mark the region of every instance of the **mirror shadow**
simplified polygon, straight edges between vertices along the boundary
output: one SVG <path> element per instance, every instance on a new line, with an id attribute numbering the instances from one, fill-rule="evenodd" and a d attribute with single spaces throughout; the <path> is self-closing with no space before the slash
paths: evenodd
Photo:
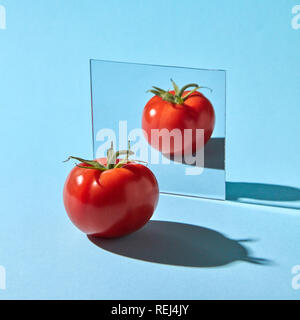
<path id="1" fill-rule="evenodd" d="M 204 148 L 204 168 L 216 169 L 217 170 L 224 170 L 225 166 L 225 138 L 211 138 L 207 143 Z M 192 156 L 186 156 L 186 159 L 180 159 L 180 161 L 176 160 L 176 157 L 173 157 L 169 155 L 164 154 L 164 158 L 165 157 L 173 161 L 181 163 L 188 165 L 195 166 L 196 164 L 194 159 L 195 155 L 194 153 Z M 193 163 L 194 160 L 194 165 L 189 163 Z"/>
<path id="2" fill-rule="evenodd" d="M 240 243 L 253 240 L 233 240 L 214 230 L 194 225 L 174 222 L 160 221 L 149 221 L 145 227 L 138 231 L 130 235 L 116 239 L 110 239 L 96 238 L 92 236 L 88 236 L 89 240 L 97 246 L 103 249 L 116 254 L 140 260 L 157 263 L 176 266 L 195 267 L 213 267 L 224 266 L 237 261 L 243 261 L 261 265 L 270 264 L 268 260 L 251 256 L 249 250 Z"/>
<path id="3" fill-rule="evenodd" d="M 300 208 L 300 203 L 297 207 L 297 204 L 290 206 L 287 204 L 280 204 L 280 202 L 293 202 L 300 201 L 300 189 L 294 187 L 278 185 L 258 183 L 234 182 L 226 182 L 226 200 L 237 201 L 242 198 L 244 203 L 245 199 L 252 199 L 260 201 L 271 201 L 278 202 L 278 204 L 274 203 L 271 204 L 258 202 L 258 204 L 267 205 L 273 205 L 279 207 L 296 209 L 299 210 Z"/>

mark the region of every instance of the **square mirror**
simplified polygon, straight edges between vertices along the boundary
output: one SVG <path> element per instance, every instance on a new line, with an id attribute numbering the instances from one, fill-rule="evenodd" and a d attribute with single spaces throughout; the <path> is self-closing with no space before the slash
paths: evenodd
<path id="1" fill-rule="evenodd" d="M 222 70 L 214 70 L 118 62 L 98 60 L 90 60 L 91 76 L 93 137 L 93 149 L 95 158 L 106 157 L 106 151 L 113 141 L 115 149 L 126 150 L 130 139 L 131 150 L 136 154 L 132 158 L 146 163 L 155 175 L 158 181 L 161 193 L 225 200 L 225 118 L 226 96 L 226 72 Z"/>

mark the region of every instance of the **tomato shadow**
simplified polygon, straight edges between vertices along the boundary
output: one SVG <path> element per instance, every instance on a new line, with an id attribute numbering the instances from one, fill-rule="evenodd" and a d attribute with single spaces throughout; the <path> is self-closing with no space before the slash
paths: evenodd
<path id="1" fill-rule="evenodd" d="M 224 170 L 225 166 L 225 138 L 211 138 L 207 143 L 204 148 L 204 168 L 207 168 L 219 170 Z M 172 161 L 182 163 L 186 165 L 196 166 L 196 163 L 192 164 L 193 160 L 195 155 L 194 154 L 190 157 L 188 156 L 187 155 L 185 160 L 181 158 L 179 162 L 176 158 L 169 155 L 164 154 L 164 156 Z"/>
<path id="2" fill-rule="evenodd" d="M 226 199 L 228 200 L 240 202 L 246 202 L 250 200 L 257 200 L 256 204 L 264 205 L 280 207 L 285 208 L 290 208 L 300 210 L 300 204 L 294 203 L 300 200 L 300 189 L 294 187 L 278 185 L 258 183 L 234 182 L 226 182 Z M 264 203 L 264 201 L 269 201 L 273 203 Z M 256 203 L 252 201 L 251 203 Z"/>
<path id="3" fill-rule="evenodd" d="M 194 225 L 174 222 L 160 221 L 150 221 L 144 228 L 128 236 L 116 239 L 105 239 L 88 236 L 89 240 L 97 246 L 103 249 L 113 253 L 135 259 L 162 264 L 178 266 L 206 268 L 224 266 L 237 261 L 242 261 L 260 265 L 272 264 L 269 260 L 253 257 L 250 252 L 241 242 L 249 242 L 254 240 L 233 240 L 214 230 Z"/>

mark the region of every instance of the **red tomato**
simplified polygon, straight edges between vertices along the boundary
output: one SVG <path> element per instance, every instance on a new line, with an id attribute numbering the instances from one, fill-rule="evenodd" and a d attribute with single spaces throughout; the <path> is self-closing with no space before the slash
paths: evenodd
<path id="1" fill-rule="evenodd" d="M 208 142 L 213 132 L 215 123 L 215 113 L 212 105 L 208 99 L 201 93 L 195 90 L 201 88 L 194 84 L 185 86 L 185 88 L 192 86 L 197 87 L 191 91 L 185 91 L 179 92 L 179 88 L 175 85 L 177 90 L 167 92 L 156 87 L 155 90 L 149 90 L 156 95 L 150 99 L 143 110 L 142 122 L 142 126 L 149 144 L 154 148 L 167 155 L 181 155 L 194 153 L 203 146 L 203 144 L 196 145 L 196 129 L 204 129 L 204 144 Z M 166 129 L 170 132 L 175 129 L 179 129 L 180 136 L 182 137 L 179 144 L 174 144 L 174 139 L 169 138 L 170 146 L 163 144 L 163 139 L 161 135 L 158 139 L 151 139 L 151 129 L 159 130 Z M 184 129 L 191 129 L 191 139 L 184 139 Z M 188 94 L 189 96 L 185 98 Z"/>
<path id="2" fill-rule="evenodd" d="M 157 204 L 159 195 L 159 190 L 156 178 L 150 170 L 143 165 L 133 162 L 129 162 L 118 168 L 106 169 L 102 171 L 93 168 L 87 169 L 90 165 L 86 163 L 82 163 L 72 169 L 65 183 L 63 194 L 65 208 L 71 220 L 80 230 L 89 235 L 108 238 L 124 236 L 137 230 L 147 223 L 153 214 Z M 96 160 L 106 166 L 106 158 Z"/>

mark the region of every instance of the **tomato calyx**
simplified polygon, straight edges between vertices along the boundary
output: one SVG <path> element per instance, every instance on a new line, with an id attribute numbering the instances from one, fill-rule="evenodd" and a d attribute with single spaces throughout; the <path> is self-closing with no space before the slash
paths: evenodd
<path id="1" fill-rule="evenodd" d="M 134 154 L 134 152 L 130 150 L 130 141 L 128 141 L 128 150 L 126 150 L 114 151 L 113 142 L 111 142 L 111 146 L 107 151 L 107 163 L 106 165 L 102 164 L 95 160 L 88 160 L 77 157 L 71 156 L 63 162 L 66 162 L 72 159 L 79 161 L 81 161 L 79 162 L 85 164 L 88 166 L 84 166 L 80 164 L 76 164 L 77 167 L 85 169 L 95 169 L 100 171 L 104 171 L 116 168 L 120 168 L 130 162 L 144 162 L 142 161 L 129 159 L 129 156 Z M 124 159 L 120 159 L 118 158 L 122 155 L 126 155 Z"/>
<path id="2" fill-rule="evenodd" d="M 211 90 L 210 88 L 204 87 L 194 83 L 188 84 L 184 86 L 180 89 L 176 83 L 171 79 L 175 94 L 173 94 L 168 91 L 167 91 L 155 86 L 152 86 L 153 89 L 148 90 L 147 92 L 150 92 L 157 96 L 161 97 L 164 100 L 170 102 L 174 104 L 184 104 L 185 101 L 195 92 L 199 89 L 202 88 L 206 88 Z M 187 93 L 185 91 L 189 88 L 195 88 L 193 89 Z"/>

